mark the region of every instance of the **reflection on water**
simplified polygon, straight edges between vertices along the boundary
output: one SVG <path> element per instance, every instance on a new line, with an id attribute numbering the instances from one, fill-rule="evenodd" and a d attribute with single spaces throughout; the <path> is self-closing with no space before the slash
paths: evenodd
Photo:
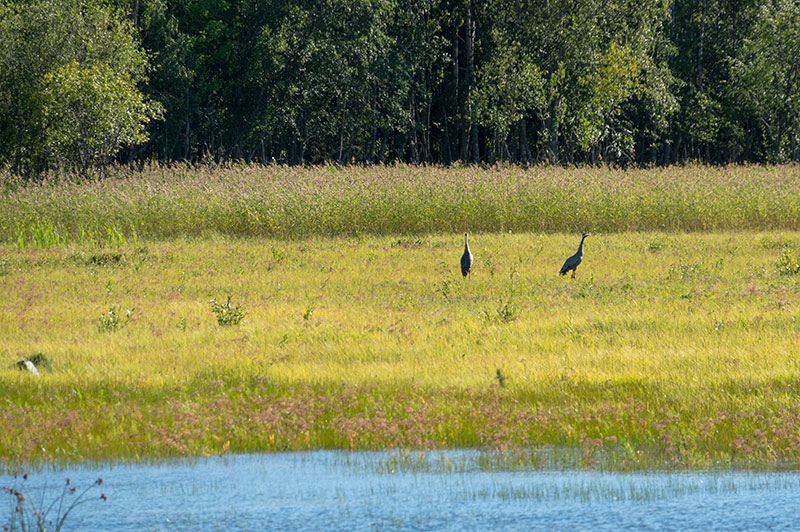
<path id="1" fill-rule="evenodd" d="M 323 452 L 232 456 L 161 465 L 113 466 L 35 473 L 27 481 L 0 475 L 0 485 L 23 487 L 36 500 L 50 501 L 58 495 L 67 476 L 74 485 L 87 486 L 101 476 L 108 501 L 92 500 L 71 512 L 63 530 L 112 530 L 116 531 L 172 530 L 454 530 L 747 530 L 794 529 L 800 509 L 800 474 L 729 472 L 612 473 L 585 471 L 525 471 L 518 468 L 491 467 L 492 459 L 472 450 L 417 454 Z M 11 499 L 0 501 L 0 527 L 8 522 Z"/>

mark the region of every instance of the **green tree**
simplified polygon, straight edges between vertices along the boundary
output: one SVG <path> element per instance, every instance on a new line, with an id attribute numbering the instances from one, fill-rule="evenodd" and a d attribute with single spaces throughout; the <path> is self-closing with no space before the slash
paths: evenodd
<path id="1" fill-rule="evenodd" d="M 144 82 L 148 64 L 144 53 L 138 44 L 131 24 L 99 0 L 21 0 L 2 4 L 0 20 L 0 140 L 0 161 L 11 164 L 18 173 L 29 174 L 57 165 L 85 169 L 92 165 L 106 163 L 124 143 L 143 142 L 147 137 L 144 125 L 157 114 L 158 107 L 142 94 L 137 84 Z"/>
<path id="2" fill-rule="evenodd" d="M 637 105 L 638 119 L 659 130 L 664 127 L 665 118 L 675 107 L 669 96 L 670 76 L 665 64 L 656 61 L 654 52 L 662 43 L 659 32 L 668 13 L 662 0 L 609 3 L 599 0 L 581 0 L 573 2 L 553 2 L 542 0 L 521 3 L 510 0 L 494 0 L 485 7 L 485 15 L 490 18 L 492 47 L 489 60 L 480 68 L 482 80 L 479 93 L 494 111 L 491 127 L 500 129 L 501 137 L 509 129 L 499 121 L 497 110 L 515 111 L 516 102 L 524 103 L 525 99 L 509 90 L 509 86 L 499 79 L 513 80 L 519 77 L 514 71 L 525 72 L 519 65 L 528 64 L 527 70 L 537 74 L 522 76 L 535 80 L 535 96 L 526 114 L 537 126 L 540 158 L 555 161 L 595 160 L 599 158 L 630 161 L 636 156 L 632 141 L 640 125 L 626 120 L 624 115 Z"/>
<path id="3" fill-rule="evenodd" d="M 790 159 L 800 160 L 800 4 L 795 0 L 767 0 L 761 5 L 752 34 L 744 43 L 741 52 L 734 65 L 737 92 L 750 107 L 758 118 L 759 129 L 767 144 L 766 158 L 775 164 Z"/>
<path id="4" fill-rule="evenodd" d="M 389 55 L 393 52 L 387 30 L 390 23 L 393 4 L 386 0 L 327 0 L 321 4 L 305 5 L 301 2 L 273 14 L 273 20 L 265 25 L 258 38 L 252 78 L 263 103 L 257 127 L 258 134 L 279 139 L 281 146 L 277 158 L 296 165 L 308 162 L 363 160 L 369 159 L 376 128 L 381 125 L 392 124 L 397 125 L 405 111 L 396 105 L 398 98 L 395 92 L 408 86 L 403 78 L 408 74 L 400 71 L 401 61 L 392 62 Z"/>
<path id="5" fill-rule="evenodd" d="M 45 139 L 54 159 L 62 166 L 76 165 L 82 173 L 94 166 L 104 166 L 125 144 L 138 144 L 148 140 L 146 127 L 150 120 L 158 116 L 159 106 L 149 102 L 133 83 L 129 74 L 118 74 L 104 64 L 82 67 L 75 61 L 47 73 L 42 81 L 42 112 L 45 128 Z"/>
<path id="6" fill-rule="evenodd" d="M 507 139 L 513 127 L 525 118 L 526 114 L 537 110 L 541 113 L 545 108 L 544 81 L 541 72 L 529 56 L 516 45 L 507 45 L 501 47 L 481 69 L 478 74 L 478 81 L 474 97 L 477 116 L 480 123 L 494 131 L 494 149 L 496 156 L 504 160 L 511 159 Z"/>
<path id="7" fill-rule="evenodd" d="M 671 122 L 672 161 L 695 157 L 710 162 L 725 162 L 762 158 L 757 131 L 753 131 L 753 114 L 743 104 L 742 95 L 734 90 L 739 74 L 732 69 L 745 41 L 751 35 L 758 8 L 765 0 L 671 0 L 671 18 L 663 31 L 673 44 L 675 52 L 669 59 L 672 74 L 678 81 L 675 91 L 681 110 Z"/>

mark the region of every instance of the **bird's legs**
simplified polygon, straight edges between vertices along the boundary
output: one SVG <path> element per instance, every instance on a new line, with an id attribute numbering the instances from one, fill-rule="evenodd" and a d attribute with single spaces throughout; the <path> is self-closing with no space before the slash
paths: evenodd
<path id="1" fill-rule="evenodd" d="M 575 279 L 576 270 L 574 269 L 573 269 L 571 277 L 573 279 Z"/>

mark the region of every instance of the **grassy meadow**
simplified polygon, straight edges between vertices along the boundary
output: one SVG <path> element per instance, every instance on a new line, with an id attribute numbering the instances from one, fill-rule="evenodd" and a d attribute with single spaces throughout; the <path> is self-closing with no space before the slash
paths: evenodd
<path id="1" fill-rule="evenodd" d="M 81 186 L 63 181 L 40 185 L 6 184 L 0 216 L 0 459 L 11 465 L 26 461 L 147 460 L 170 456 L 328 448 L 356 449 L 474 447 L 512 452 L 541 447 L 573 450 L 571 466 L 623 468 L 704 467 L 797 467 L 800 463 L 800 232 L 800 172 L 797 167 L 633 171 L 544 169 L 472 170 L 397 168 L 363 169 L 260 169 L 245 167 L 186 177 L 179 173 L 133 178 L 120 176 Z M 565 258 L 575 252 L 582 229 L 592 230 L 576 280 L 556 275 Z M 13 362 L 41 352 L 49 363 L 39 379 L 12 368 Z M 457 267 L 467 229 L 476 264 L 472 275 L 463 280 Z M 557 210 L 562 198 L 582 207 L 573 215 Z M 466 182 L 462 197 L 450 197 L 463 170 Z M 262 215 L 283 201 L 287 209 L 268 219 Z M 250 211 L 244 198 L 243 181 L 252 183 Z M 428 182 L 431 189 L 416 191 L 411 182 Z M 279 182 L 288 196 L 273 198 Z M 477 201 L 485 192 L 490 206 Z"/>

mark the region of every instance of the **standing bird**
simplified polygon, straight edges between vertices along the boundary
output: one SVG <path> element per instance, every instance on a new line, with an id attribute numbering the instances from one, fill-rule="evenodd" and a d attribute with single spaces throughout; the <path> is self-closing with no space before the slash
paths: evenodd
<path id="1" fill-rule="evenodd" d="M 578 265 L 582 262 L 583 254 L 583 244 L 586 237 L 591 235 L 587 233 L 583 233 L 581 241 L 577 252 L 566 260 L 560 271 L 560 275 L 564 275 L 571 270 L 572 272 L 572 278 L 575 278 L 576 269 Z"/>
<path id="2" fill-rule="evenodd" d="M 468 242 L 468 236 L 465 232 L 465 245 L 464 252 L 461 258 L 460 263 L 461 268 L 462 276 L 465 277 L 470 273 L 473 263 L 473 256 L 469 249 Z"/>

